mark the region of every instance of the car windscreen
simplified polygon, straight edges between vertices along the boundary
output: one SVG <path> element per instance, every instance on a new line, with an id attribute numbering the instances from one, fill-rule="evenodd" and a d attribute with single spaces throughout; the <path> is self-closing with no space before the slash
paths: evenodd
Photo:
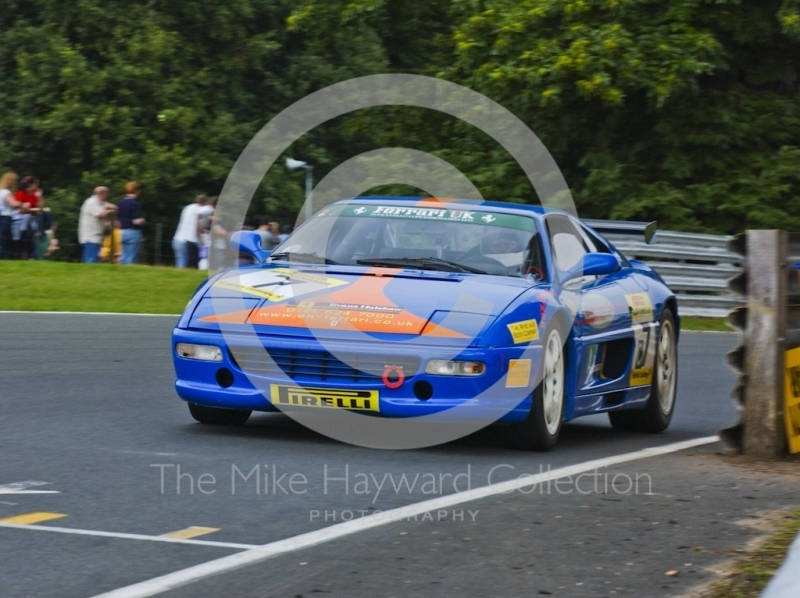
<path id="1" fill-rule="evenodd" d="M 499 212 L 449 208 L 410 207 L 372 204 L 346 204 L 332 206 L 323 210 L 273 251 L 277 259 L 291 259 L 292 255 L 315 255 L 332 263 L 350 265 L 378 265 L 443 269 L 449 264 L 458 272 L 458 267 L 498 276 L 523 276 L 544 271 L 535 221 L 529 217 Z"/>

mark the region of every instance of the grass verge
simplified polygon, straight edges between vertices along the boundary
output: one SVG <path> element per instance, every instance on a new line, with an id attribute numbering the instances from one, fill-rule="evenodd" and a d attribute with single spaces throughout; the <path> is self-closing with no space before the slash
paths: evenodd
<path id="1" fill-rule="evenodd" d="M 206 273 L 198 270 L 179 270 L 174 268 L 143 266 L 124 266 L 105 264 L 76 264 L 59 262 L 9 261 L 0 261 L 0 310 L 102 312 L 180 314 L 197 286 L 206 278 Z"/>
<path id="2" fill-rule="evenodd" d="M 196 287 L 206 276 L 205 272 L 194 270 L 179 270 L 171 267 L 125 266 L 102 264 L 79 264 L 59 262 L 11 261 L 0 261 L 0 310 L 141 313 L 181 313 Z M 724 319 L 681 316 L 682 330 L 703 331 L 732 331 Z"/>
<path id="3" fill-rule="evenodd" d="M 681 316 L 681 330 L 700 331 L 709 331 L 732 332 L 733 330 L 727 323 L 725 319 L 721 318 L 711 318 L 691 316 Z"/>
<path id="4" fill-rule="evenodd" d="M 757 598 L 767 585 L 783 562 L 790 546 L 800 531 L 800 510 L 787 514 L 785 521 L 781 522 L 774 533 L 756 549 L 734 565 L 733 571 L 726 579 L 711 585 L 708 592 L 703 594 L 703 598 Z"/>

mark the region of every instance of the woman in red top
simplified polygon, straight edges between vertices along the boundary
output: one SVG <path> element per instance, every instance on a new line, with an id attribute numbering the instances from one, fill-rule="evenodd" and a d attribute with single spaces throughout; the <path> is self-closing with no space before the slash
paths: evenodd
<path id="1" fill-rule="evenodd" d="M 35 257 L 34 237 L 38 229 L 36 216 L 40 211 L 41 192 L 38 179 L 32 176 L 26 176 L 20 182 L 15 198 L 20 204 L 19 213 L 19 251 L 15 251 L 22 260 Z"/>

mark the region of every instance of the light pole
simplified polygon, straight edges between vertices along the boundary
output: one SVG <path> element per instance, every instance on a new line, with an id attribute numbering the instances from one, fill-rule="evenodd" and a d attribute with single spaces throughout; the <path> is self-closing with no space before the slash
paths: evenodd
<path id="1" fill-rule="evenodd" d="M 311 197 L 313 186 L 313 168 L 314 167 L 305 162 L 289 158 L 286 161 L 286 168 L 291 171 L 299 168 L 303 168 L 306 174 L 305 181 L 305 192 L 306 200 L 304 206 L 304 219 L 309 220 L 313 214 L 313 207 Z"/>

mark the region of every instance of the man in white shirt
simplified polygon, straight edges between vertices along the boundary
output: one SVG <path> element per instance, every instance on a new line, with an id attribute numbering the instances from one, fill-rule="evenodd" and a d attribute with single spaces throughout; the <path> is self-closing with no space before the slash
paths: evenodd
<path id="1" fill-rule="evenodd" d="M 195 198 L 195 202 L 183 208 L 177 229 L 172 241 L 173 250 L 175 255 L 175 264 L 177 268 L 197 268 L 199 259 L 199 230 L 201 217 L 213 213 L 213 207 L 207 205 L 208 198 L 204 195 L 199 195 Z"/>
<path id="2" fill-rule="evenodd" d="M 106 225 L 105 218 L 116 211 L 116 206 L 107 202 L 109 191 L 108 187 L 100 186 L 95 188 L 92 196 L 85 200 L 80 212 L 78 236 L 82 249 L 82 256 L 81 261 L 85 263 L 97 263 L 99 259 L 99 251 L 102 243 Z"/>

